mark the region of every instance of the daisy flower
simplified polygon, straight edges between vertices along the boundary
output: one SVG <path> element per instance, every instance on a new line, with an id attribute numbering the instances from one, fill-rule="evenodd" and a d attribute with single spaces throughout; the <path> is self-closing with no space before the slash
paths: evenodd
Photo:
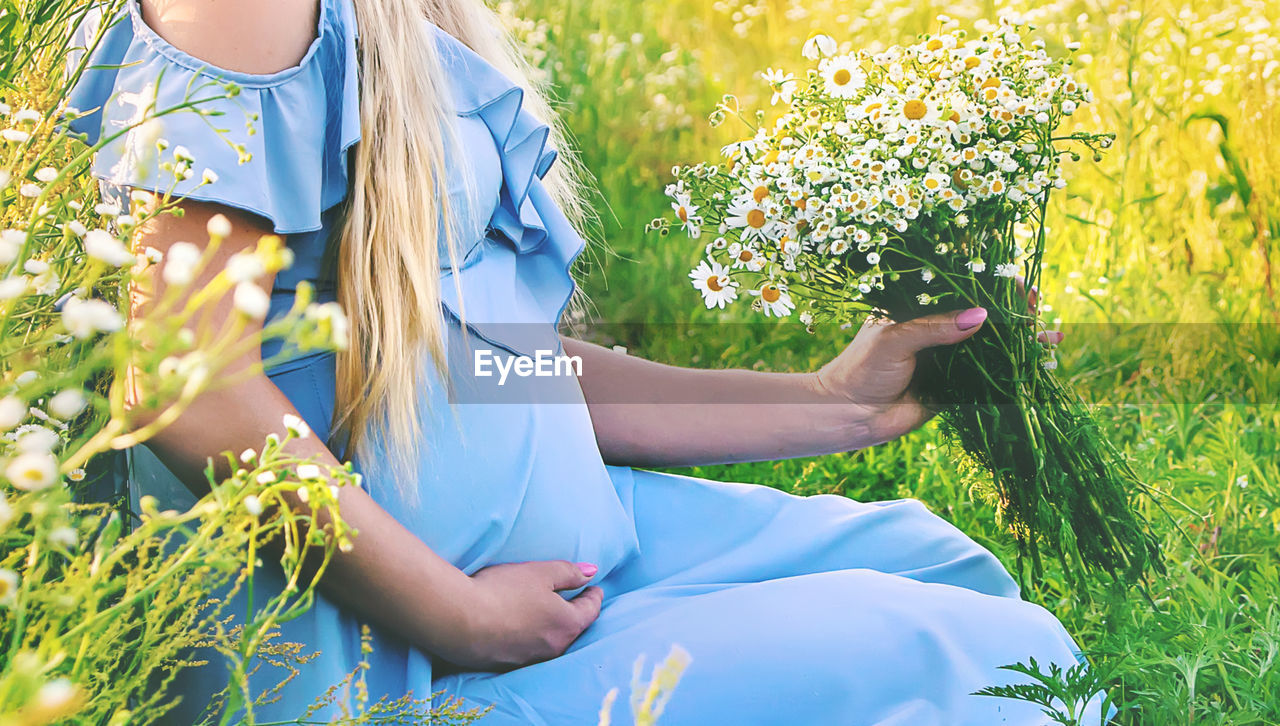
<path id="1" fill-rule="evenodd" d="M 750 294 L 758 298 L 765 316 L 788 317 L 795 307 L 790 295 L 783 285 L 772 283 L 765 283 L 757 290 L 751 290 Z"/>
<path id="2" fill-rule="evenodd" d="M 693 238 L 699 237 L 701 232 L 701 218 L 695 214 L 699 207 L 691 204 L 689 196 L 685 194 L 678 194 L 672 204 L 672 208 L 680 222 L 683 229 Z"/>
<path id="3" fill-rule="evenodd" d="M 728 250 L 732 263 L 732 269 L 746 269 L 750 271 L 758 271 L 763 268 L 764 260 L 762 256 L 750 245 L 735 242 L 729 246 Z"/>
<path id="4" fill-rule="evenodd" d="M 855 57 L 851 55 L 845 55 L 824 61 L 822 69 L 822 76 L 824 84 L 824 92 L 831 96 L 844 99 L 852 98 L 866 85 L 867 75 L 860 67 Z"/>
<path id="5" fill-rule="evenodd" d="M 753 239 L 765 240 L 770 238 L 773 234 L 775 225 L 770 221 L 765 209 L 758 203 L 748 198 L 739 200 L 729 206 L 725 223 L 731 228 L 737 228 L 742 230 L 741 234 L 743 241 L 749 241 Z"/>
<path id="6" fill-rule="evenodd" d="M 693 285 L 702 295 L 707 308 L 723 308 L 737 298 L 736 284 L 731 281 L 728 268 L 715 261 L 709 262 L 704 260 L 689 274 Z"/>
<path id="7" fill-rule="evenodd" d="M 762 75 L 764 81 L 770 85 L 774 92 L 770 104 L 776 106 L 779 102 L 790 104 L 797 86 L 794 75 L 779 69 L 769 68 Z"/>

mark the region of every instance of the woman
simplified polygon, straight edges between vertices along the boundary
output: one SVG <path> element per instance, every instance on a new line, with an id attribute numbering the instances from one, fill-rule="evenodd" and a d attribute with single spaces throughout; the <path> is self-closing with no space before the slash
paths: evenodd
<path id="1" fill-rule="evenodd" d="M 476 0 L 219 0 L 131 0 L 96 49 L 72 105 L 103 110 L 78 122 L 91 137 L 134 120 L 139 96 L 169 107 L 214 78 L 236 84 L 238 96 L 211 105 L 225 115 L 178 114 L 164 119 L 163 137 L 217 174 L 212 184 L 196 173 L 176 187 L 189 194 L 183 217 L 164 216 L 137 233 L 137 243 L 164 251 L 177 240 L 202 240 L 208 220 L 223 213 L 233 224 L 208 273 L 268 232 L 286 234 L 297 263 L 263 284 L 273 291 L 272 316 L 288 308 L 299 280 L 312 280 L 323 298 L 339 300 L 352 322 L 350 351 L 295 357 L 200 399 L 151 446 L 176 477 L 198 491 L 207 455 L 256 446 L 290 414 L 301 415 L 317 435 L 296 441 L 295 452 L 334 464 L 348 456 L 365 476 L 340 494 L 342 516 L 360 532 L 351 551 L 333 561 L 314 609 L 283 627 L 280 638 L 319 653 L 256 714 L 259 720 L 290 719 L 360 662 L 359 623 L 377 625 L 369 681 L 371 699 L 438 692 L 493 707 L 483 723 L 592 724 L 605 692 L 628 683 L 636 656 L 659 657 L 679 643 L 694 659 L 669 706 L 663 723 L 1041 724 L 1038 707 L 969 694 L 1011 677 L 997 666 L 1029 659 L 1074 666 L 1079 651 L 1049 612 L 1020 600 L 1015 584 L 995 558 L 915 501 L 859 503 L 835 496 L 795 497 L 765 487 L 720 483 L 631 469 L 805 456 L 858 449 L 903 435 L 929 417 L 907 391 L 917 351 L 970 337 L 986 319 L 981 308 L 864 328 L 846 350 L 813 375 L 689 370 L 652 363 L 557 335 L 555 327 L 574 287 L 566 270 L 583 245 L 570 219 L 581 210 L 574 173 L 548 110 L 491 13 Z M 151 137 L 136 131 L 100 152 L 94 168 L 113 190 L 156 191 L 170 186 Z M 581 374 L 508 393 L 472 366 L 482 354 L 499 365 L 559 348 L 581 359 Z M 188 724 L 226 677 L 217 664 L 185 670 L 175 687 L 185 700 L 171 719 Z M 264 667 L 254 675 L 254 694 L 275 686 L 283 674 Z M 164 280 L 140 279 L 134 302 L 163 293 Z M 249 369 L 280 352 L 270 342 L 236 365 Z M 208 305 L 211 316 L 235 315 L 226 298 Z M 257 123 L 251 136 L 239 127 L 245 112 Z M 86 38 L 101 26 L 100 17 L 81 26 Z"/>

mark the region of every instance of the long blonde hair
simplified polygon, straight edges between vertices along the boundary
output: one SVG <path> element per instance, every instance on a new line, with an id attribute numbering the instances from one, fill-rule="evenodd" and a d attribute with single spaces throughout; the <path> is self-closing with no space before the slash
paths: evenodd
<path id="1" fill-rule="evenodd" d="M 443 372 L 445 330 L 441 307 L 438 238 L 445 235 L 451 264 L 457 264 L 457 240 L 453 239 L 445 180 L 445 151 L 452 140 L 448 89 L 425 18 L 458 39 L 525 89 L 524 107 L 552 128 L 550 140 L 560 154 L 545 182 L 553 198 L 579 229 L 586 218 L 581 170 L 542 88 L 500 18 L 480 0 L 354 0 L 359 35 L 361 141 L 354 152 L 352 184 L 338 243 L 338 298 L 351 321 L 350 348 L 338 356 L 334 432 L 344 457 L 368 456 L 371 433 L 382 439 L 391 457 L 389 472 L 408 490 L 424 432 L 419 419 L 419 384 L 430 363 Z"/>

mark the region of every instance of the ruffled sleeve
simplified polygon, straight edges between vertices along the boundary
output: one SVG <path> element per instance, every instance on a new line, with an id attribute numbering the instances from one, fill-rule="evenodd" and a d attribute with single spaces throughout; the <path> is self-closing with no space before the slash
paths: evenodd
<path id="1" fill-rule="evenodd" d="M 432 24 L 443 70 L 450 79 L 457 115 L 482 122 L 497 149 L 502 182 L 486 235 L 456 271 L 442 258 L 442 298 L 447 312 L 464 317 L 468 326 L 487 341 L 517 353 L 533 356 L 540 350 L 560 351 L 556 326 L 575 289 L 570 269 L 585 243 L 542 183 L 558 154 L 549 144 L 550 128 L 523 107 L 524 91 L 512 80 L 452 36 Z"/>
<path id="2" fill-rule="evenodd" d="M 72 123 L 72 130 L 87 135 L 90 144 L 115 136 L 94 156 L 93 173 L 109 183 L 233 206 L 270 219 L 277 233 L 292 234 L 322 229 L 322 213 L 342 201 L 347 189 L 347 150 L 360 139 L 355 21 L 348 1 L 323 0 L 315 39 L 298 65 L 273 74 L 248 74 L 213 67 L 168 43 L 144 23 L 136 0 L 129 0 L 118 17 L 89 16 L 77 29 L 78 46 L 88 47 L 97 32 L 103 32 L 68 103 L 86 114 Z M 175 174 L 174 167 L 189 166 L 189 174 Z M 194 101 L 194 108 L 163 113 Z M 158 113 L 153 121 L 138 123 Z"/>

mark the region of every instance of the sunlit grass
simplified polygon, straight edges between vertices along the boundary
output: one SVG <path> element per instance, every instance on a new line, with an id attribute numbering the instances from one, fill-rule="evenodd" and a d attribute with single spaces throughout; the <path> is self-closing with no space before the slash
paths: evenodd
<path id="1" fill-rule="evenodd" d="M 680 364 L 805 369 L 821 364 L 848 339 L 850 331 L 805 332 L 801 324 L 758 321 L 735 311 L 705 311 L 684 276 L 701 251 L 686 241 L 643 234 L 644 223 L 668 210 L 660 190 L 672 164 L 705 160 L 746 130 L 703 122 L 725 92 L 755 107 L 769 101 L 756 73 L 767 67 L 797 68 L 800 44 L 813 32 L 825 32 L 855 48 L 899 43 L 935 26 L 938 12 L 962 19 L 989 17 L 1004 9 L 1028 11 L 1050 45 L 1081 41 L 1085 76 L 1099 101 L 1077 120 L 1083 127 L 1116 131 L 1117 143 L 1102 161 L 1082 160 L 1069 169 L 1071 187 L 1054 202 L 1043 286 L 1047 315 L 1070 333 L 1060 368 L 1082 390 L 1146 481 L 1161 491 L 1168 516 L 1146 503 L 1162 534 L 1169 575 L 1150 583 L 1149 594 L 1069 590 L 1054 571 L 1028 596 L 1052 609 L 1106 672 L 1124 724 L 1272 724 L 1280 722 L 1280 489 L 1280 337 L 1276 333 L 1276 237 L 1280 230 L 1280 5 L 1268 2 L 983 2 L 847 1 L 624 3 L 523 1 L 507 11 L 523 17 L 521 32 L 535 44 L 587 164 L 600 181 L 603 242 L 582 268 L 588 319 L 634 323 L 615 340 L 640 355 Z M 841 493 L 861 500 L 917 496 L 1016 567 L 1010 539 L 995 520 L 980 476 L 957 465 L 935 430 L 869 450 L 819 459 L 699 469 L 698 475 L 766 484 L 801 493 Z M 717 333 L 709 324 L 735 322 Z"/>

